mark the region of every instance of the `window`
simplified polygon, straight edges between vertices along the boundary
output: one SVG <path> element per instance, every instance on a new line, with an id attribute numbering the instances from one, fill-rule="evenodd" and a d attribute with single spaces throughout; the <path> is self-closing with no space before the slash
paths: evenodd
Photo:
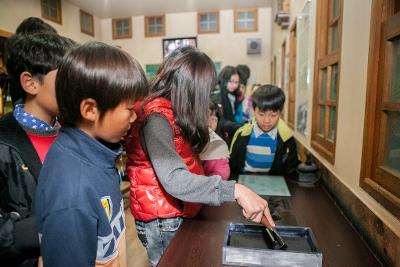
<path id="1" fill-rule="evenodd" d="M 398 218 L 400 218 L 400 75 L 400 21 L 400 0 L 374 0 L 372 5 L 370 41 L 367 92 L 366 112 L 364 128 L 363 152 L 360 185 L 365 190 Z"/>
<path id="2" fill-rule="evenodd" d="M 234 13 L 234 31 L 237 32 L 256 32 L 258 28 L 257 29 L 258 26 L 257 9 L 254 9 L 250 10 L 235 10 Z"/>
<path id="3" fill-rule="evenodd" d="M 165 15 L 161 16 L 146 16 L 145 19 L 145 36 L 147 37 L 164 36 L 165 34 Z"/>
<path id="4" fill-rule="evenodd" d="M 80 22 L 81 32 L 94 36 L 94 29 L 93 16 L 90 14 L 81 10 L 80 11 Z"/>
<path id="5" fill-rule="evenodd" d="M 209 12 L 205 13 L 198 13 L 198 24 L 197 29 L 198 27 L 198 33 L 219 33 L 219 12 Z"/>
<path id="6" fill-rule="evenodd" d="M 112 19 L 113 39 L 122 39 L 131 38 L 132 36 L 132 22 L 131 18 L 121 18 L 117 19 Z"/>
<path id="7" fill-rule="evenodd" d="M 44 18 L 60 24 L 62 24 L 61 5 L 61 0 L 41 0 L 41 7 L 42 17 Z"/>
<path id="8" fill-rule="evenodd" d="M 294 128 L 295 114 L 295 108 L 296 86 L 296 47 L 297 43 L 296 28 L 296 23 L 295 23 L 291 26 L 289 39 L 290 43 L 289 64 L 289 77 L 288 100 L 288 125 L 292 128 Z"/>
<path id="9" fill-rule="evenodd" d="M 341 0 L 319 0 L 317 3 L 317 29 L 316 58 L 314 70 L 314 88 L 313 111 L 311 145 L 317 151 L 326 159 L 333 164 L 334 162 L 336 135 L 337 114 L 338 112 L 337 108 L 339 88 L 341 41 L 342 9 L 343 5 Z"/>
<path id="10" fill-rule="evenodd" d="M 0 117 L 4 114 L 13 110 L 13 107 L 9 90 L 9 80 L 6 73 L 6 64 L 5 59 L 6 45 L 8 38 L 12 36 L 13 34 L 9 32 L 0 29 Z"/>

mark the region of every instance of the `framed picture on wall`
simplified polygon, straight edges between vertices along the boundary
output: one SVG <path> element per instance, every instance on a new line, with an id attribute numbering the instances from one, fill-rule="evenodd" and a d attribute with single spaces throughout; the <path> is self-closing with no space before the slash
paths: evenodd
<path id="1" fill-rule="evenodd" d="M 178 38 L 162 39 L 162 42 L 163 56 L 166 57 L 173 51 L 178 47 L 191 46 L 197 47 L 197 37 L 185 37 L 183 38 Z"/>

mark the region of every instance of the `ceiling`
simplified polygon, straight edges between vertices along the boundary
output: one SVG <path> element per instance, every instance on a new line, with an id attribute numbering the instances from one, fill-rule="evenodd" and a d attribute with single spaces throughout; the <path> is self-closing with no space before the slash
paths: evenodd
<path id="1" fill-rule="evenodd" d="M 66 0 L 69 2 L 89 13 L 100 18 L 110 18 L 145 15 L 159 15 L 167 13 L 174 13 L 196 11 L 214 11 L 224 9 L 251 8 L 258 7 L 272 7 L 272 0 Z"/>

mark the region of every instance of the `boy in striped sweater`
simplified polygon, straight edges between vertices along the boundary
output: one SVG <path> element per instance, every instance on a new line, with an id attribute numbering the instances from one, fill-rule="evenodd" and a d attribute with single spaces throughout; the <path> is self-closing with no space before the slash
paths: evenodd
<path id="1" fill-rule="evenodd" d="M 271 175 L 277 175 L 292 176 L 296 174 L 296 169 L 299 162 L 297 152 L 296 144 L 292 131 L 280 117 L 285 101 L 285 95 L 281 88 L 270 85 L 263 85 L 254 92 L 252 97 L 252 101 L 255 117 L 252 122 L 243 126 L 237 130 L 232 141 L 230 149 L 230 163 L 231 173 L 236 174 L 245 172 L 252 173 L 267 173 Z"/>

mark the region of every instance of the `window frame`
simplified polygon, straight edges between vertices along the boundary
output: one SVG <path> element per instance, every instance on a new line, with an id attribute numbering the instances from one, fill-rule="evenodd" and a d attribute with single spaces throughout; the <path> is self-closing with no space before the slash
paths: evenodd
<path id="1" fill-rule="evenodd" d="M 198 34 L 204 34 L 215 33 L 219 33 L 220 31 L 220 22 L 219 11 L 215 11 L 213 12 L 198 12 L 197 15 L 197 30 Z M 201 16 L 205 15 L 209 15 L 207 14 L 212 14 L 216 16 L 216 25 L 217 25 L 215 30 L 209 30 L 207 31 L 201 30 L 200 23 L 201 25 Z"/>
<path id="2" fill-rule="evenodd" d="M 296 85 L 297 53 L 297 32 L 296 19 L 290 28 L 289 35 L 289 73 L 288 96 L 288 126 L 294 129 L 295 121 L 295 111 L 296 89 Z"/>
<path id="3" fill-rule="evenodd" d="M 146 16 L 144 17 L 145 23 L 145 37 L 156 37 L 165 36 L 166 28 L 166 22 L 165 15 L 161 15 L 157 16 Z M 155 18 L 161 18 L 162 22 L 162 31 L 160 32 L 150 32 L 149 29 L 150 25 L 149 20 Z"/>
<path id="4" fill-rule="evenodd" d="M 286 40 L 285 38 L 281 45 L 281 49 L 280 66 L 280 86 L 279 86 L 284 92 L 286 91 L 285 84 L 285 79 L 286 71 L 285 73 L 286 63 Z M 281 112 L 281 118 L 285 118 L 285 112 L 287 112 L 284 107 L 284 109 Z M 286 102 L 285 104 L 287 104 Z"/>
<path id="5" fill-rule="evenodd" d="M 394 0 L 373 0 L 371 11 L 371 16 L 370 43 L 368 69 L 367 92 L 364 125 L 363 148 L 361 170 L 360 178 L 359 182 L 361 187 L 378 202 L 398 218 L 400 218 L 400 174 L 395 170 L 391 171 L 389 168 L 385 168 L 384 161 L 386 128 L 387 118 L 386 112 L 391 111 L 400 112 L 400 103 L 391 103 L 386 99 L 388 94 L 390 74 L 389 70 L 391 58 L 387 56 L 391 51 L 390 39 L 400 39 L 400 6 L 396 5 Z"/>
<path id="6" fill-rule="evenodd" d="M 286 52 L 286 39 L 282 42 L 281 47 L 281 59 L 280 57 L 281 62 L 280 66 L 281 70 L 280 81 L 280 86 L 282 90 L 286 90 L 286 88 L 284 88 L 285 84 L 285 76 Z"/>
<path id="7" fill-rule="evenodd" d="M 257 32 L 258 30 L 258 9 L 256 8 L 252 9 L 240 9 L 234 10 L 234 31 L 235 33 L 246 32 Z M 250 12 L 254 14 L 254 27 L 252 28 L 240 29 L 238 26 L 238 21 L 239 13 L 243 13 L 241 12 Z"/>
<path id="8" fill-rule="evenodd" d="M 4 101 L 7 95 L 7 91 L 6 88 L 4 88 L 0 87 L 0 117 L 4 115 L 6 113 L 5 111 L 6 101 Z M 0 73 L 5 75 L 6 71 L 5 53 L 5 49 L 3 45 L 3 49 L 0 49 Z M 5 44 L 7 41 L 7 39 L 14 35 L 13 34 L 13 33 L 6 31 L 0 29 L 0 39 L 4 39 L 2 40 Z"/>
<path id="9" fill-rule="evenodd" d="M 81 32 L 89 35 L 94 37 L 94 22 L 93 15 L 80 9 L 80 30 Z M 83 28 L 83 16 L 85 15 L 90 17 L 91 25 L 90 30 L 88 31 Z"/>
<path id="10" fill-rule="evenodd" d="M 132 17 L 126 17 L 122 18 L 113 18 L 112 21 L 112 35 L 113 39 L 127 39 L 132 38 Z M 125 20 L 128 22 L 128 34 L 126 35 L 122 35 L 118 36 L 117 33 L 117 23 L 118 21 L 122 21 Z"/>
<path id="11" fill-rule="evenodd" d="M 343 11 L 343 0 L 338 0 L 340 5 L 338 12 L 338 16 L 330 18 L 332 7 L 331 3 L 335 0 L 318 0 L 317 5 L 316 36 L 315 40 L 316 44 L 314 70 L 313 100 L 312 119 L 311 146 L 327 160 L 334 165 L 335 158 L 337 127 L 338 110 L 340 86 L 340 66 L 342 29 Z M 336 51 L 330 52 L 328 47 L 331 42 L 331 38 L 329 33 L 330 27 L 334 26 L 337 25 L 338 42 Z M 336 95 L 334 100 L 330 99 L 331 89 L 332 68 L 337 64 Z M 332 106 L 336 108 L 334 126 L 334 133 L 333 140 L 329 140 L 329 126 Z M 326 98 L 321 100 L 320 95 L 323 79 L 322 71 L 326 68 Z M 324 106 L 325 110 L 323 122 L 324 124 L 324 135 L 320 136 L 320 107 Z"/>
<path id="12" fill-rule="evenodd" d="M 62 11 L 61 0 L 54 0 L 57 6 L 56 5 L 57 15 L 56 17 L 48 16 L 44 14 L 43 3 L 44 5 L 44 0 L 41 0 L 41 14 L 42 18 L 49 20 L 62 25 Z"/>

